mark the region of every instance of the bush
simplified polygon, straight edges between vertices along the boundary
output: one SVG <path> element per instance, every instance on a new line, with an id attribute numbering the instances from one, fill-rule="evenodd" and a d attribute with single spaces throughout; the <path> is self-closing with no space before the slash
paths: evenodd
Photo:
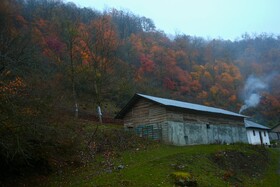
<path id="1" fill-rule="evenodd" d="M 197 186 L 197 182 L 191 174 L 187 172 L 183 172 L 179 171 L 181 172 L 173 172 L 171 175 L 172 178 L 175 185 L 182 186 Z"/>
<path id="2" fill-rule="evenodd" d="M 89 145 L 89 149 L 91 153 L 91 154 L 95 154 L 102 153 L 108 151 L 123 151 L 135 148 L 144 148 L 148 145 L 154 143 L 153 141 L 144 139 L 139 137 L 133 133 L 128 131 L 126 131 L 123 129 L 108 129 L 106 130 L 99 130 L 94 137 L 90 140 Z"/>

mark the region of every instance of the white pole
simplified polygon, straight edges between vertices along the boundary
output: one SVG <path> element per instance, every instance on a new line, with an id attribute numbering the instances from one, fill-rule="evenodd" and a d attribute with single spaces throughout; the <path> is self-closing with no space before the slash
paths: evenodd
<path id="1" fill-rule="evenodd" d="M 97 107 L 97 111 L 99 118 L 99 122 L 102 123 L 102 114 L 101 107 L 99 106 Z"/>

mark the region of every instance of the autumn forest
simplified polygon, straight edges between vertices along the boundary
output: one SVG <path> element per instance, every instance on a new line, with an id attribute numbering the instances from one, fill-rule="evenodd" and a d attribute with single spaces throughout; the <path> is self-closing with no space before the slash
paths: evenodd
<path id="1" fill-rule="evenodd" d="M 280 118 L 280 36 L 271 35 L 265 33 L 257 35 L 244 33 L 239 40 L 234 41 L 224 40 L 220 38 L 208 40 L 197 36 L 190 36 L 186 33 L 170 36 L 156 28 L 155 22 L 144 15 L 139 16 L 128 11 L 112 9 L 101 12 L 90 8 L 81 8 L 72 3 L 65 3 L 59 0 L 1 0 L 0 5 L 0 143 L 1 158 L 9 160 L 16 151 L 26 154 L 25 149 L 30 149 L 28 140 L 22 137 L 34 137 L 33 141 L 40 145 L 38 141 L 49 130 L 49 126 L 59 120 L 60 113 L 67 112 L 77 118 L 81 115 L 90 113 L 96 115 L 96 107 L 100 105 L 104 117 L 113 118 L 135 93 L 140 93 L 169 98 L 221 108 L 236 112 L 245 104 L 246 96 L 245 90 L 247 78 L 254 77 L 266 85 L 249 91 L 260 96 L 258 104 L 245 110 L 243 114 L 250 116 L 256 121 L 268 126 L 279 124 Z M 19 140 L 22 146 L 22 150 L 16 147 Z"/>

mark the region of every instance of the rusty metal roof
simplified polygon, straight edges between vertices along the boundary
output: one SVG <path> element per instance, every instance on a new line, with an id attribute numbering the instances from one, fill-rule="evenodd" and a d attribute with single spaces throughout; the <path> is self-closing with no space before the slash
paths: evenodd
<path id="1" fill-rule="evenodd" d="M 224 115 L 238 117 L 244 118 L 248 117 L 237 113 L 222 109 L 196 104 L 180 101 L 163 98 L 157 97 L 141 94 L 135 94 L 134 96 L 129 102 L 119 113 L 116 117 L 117 118 L 122 118 L 125 114 L 139 98 L 144 98 L 157 103 L 163 105 L 167 107 L 172 107 L 197 111 L 203 112 L 216 114 L 220 114 Z"/>

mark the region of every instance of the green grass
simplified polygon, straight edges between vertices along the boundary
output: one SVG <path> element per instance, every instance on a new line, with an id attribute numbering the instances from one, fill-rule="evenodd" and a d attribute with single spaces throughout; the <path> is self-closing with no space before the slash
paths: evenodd
<path id="1" fill-rule="evenodd" d="M 272 149 L 244 144 L 226 145 L 208 145 L 186 146 L 182 147 L 160 144 L 153 141 L 144 140 L 130 133 L 123 131 L 123 127 L 118 125 L 99 124 L 97 132 L 94 136 L 93 141 L 98 148 L 95 153 L 93 158 L 88 156 L 87 143 L 95 132 L 97 124 L 87 121 L 74 121 L 68 124 L 67 129 L 71 129 L 70 133 L 66 134 L 62 133 L 58 140 L 63 145 L 55 145 L 55 148 L 60 148 L 58 152 L 53 151 L 51 159 L 56 164 L 63 166 L 53 167 L 53 173 L 48 176 L 42 176 L 27 178 L 21 181 L 22 186 L 95 186 L 103 187 L 110 186 L 129 186 L 133 187 L 144 186 L 174 186 L 174 176 L 172 179 L 172 174 L 177 173 L 189 173 L 199 186 L 235 186 L 275 186 L 280 186 L 280 178 L 277 172 L 279 165 L 280 149 Z M 117 169 L 120 165 L 125 167 L 122 169 Z"/>
<path id="2" fill-rule="evenodd" d="M 266 171 L 263 179 L 260 180 L 258 186 L 260 186 L 279 187 L 280 185 L 280 174 L 276 171 L 279 171 L 280 169 L 280 148 L 276 148 L 278 149 L 270 149 L 270 157 L 271 163 L 270 161 L 270 166 Z"/>
<path id="3" fill-rule="evenodd" d="M 230 186 L 234 184 L 239 184 L 239 186 L 279 186 L 279 176 L 276 171 L 278 166 L 279 150 L 269 150 L 269 166 L 264 173 L 258 176 L 254 177 L 249 176 L 243 173 L 228 171 L 227 168 L 222 168 L 215 164 L 211 158 L 215 154 L 220 152 L 233 150 L 240 152 L 245 155 L 251 155 L 258 154 L 258 148 L 246 145 L 204 145 L 180 147 L 158 144 L 145 148 L 141 148 L 116 154 L 110 159 L 110 163 L 114 165 L 110 170 L 105 166 L 103 157 L 99 156 L 96 161 L 84 167 L 76 168 L 69 168 L 59 173 L 49 177 L 45 184 L 47 186 L 133 186 L 174 186 L 170 176 L 173 172 L 180 171 L 188 172 L 197 180 L 198 186 Z M 120 165 L 124 165 L 124 169 L 119 170 L 115 168 Z"/>

